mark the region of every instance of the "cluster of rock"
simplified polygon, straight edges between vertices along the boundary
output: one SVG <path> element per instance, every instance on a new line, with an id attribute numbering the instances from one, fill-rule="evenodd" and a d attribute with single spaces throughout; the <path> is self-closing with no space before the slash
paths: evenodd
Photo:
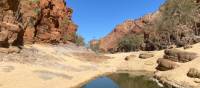
<path id="1" fill-rule="evenodd" d="M 75 41 L 77 26 L 73 23 L 71 19 L 72 9 L 66 7 L 66 4 L 64 0 L 1 0 L 0 3 L 0 47 L 3 48 L 8 48 L 13 46 L 17 46 L 25 44 L 42 43 L 49 43 L 53 44 L 58 43 L 66 43 L 67 41 L 71 41 L 71 42 Z"/>
<path id="2" fill-rule="evenodd" d="M 134 60 L 136 58 L 144 59 L 148 59 L 154 57 L 154 55 L 155 54 L 151 53 L 147 52 L 149 53 L 143 53 L 139 54 L 138 58 L 136 55 L 132 55 L 126 56 L 124 60 L 127 61 Z"/>
<path id="3" fill-rule="evenodd" d="M 165 53 L 165 55 L 163 57 L 163 58 L 158 59 L 157 64 L 158 62 L 158 65 L 156 69 L 162 71 L 164 71 L 174 69 L 180 66 L 179 65 L 178 63 L 185 63 L 191 61 L 196 58 L 197 58 L 197 54 L 195 53 L 188 52 L 175 49 L 168 49 L 170 50 L 165 50 L 164 54 Z"/>

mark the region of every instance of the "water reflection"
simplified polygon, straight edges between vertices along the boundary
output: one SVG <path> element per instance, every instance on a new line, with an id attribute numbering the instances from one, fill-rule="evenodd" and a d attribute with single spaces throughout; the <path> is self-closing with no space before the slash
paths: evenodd
<path id="1" fill-rule="evenodd" d="M 113 80 L 107 77 L 101 77 L 97 78 L 97 79 L 92 81 L 84 86 L 83 88 L 119 88 L 117 84 L 114 82 L 113 81 Z"/>
<path id="2" fill-rule="evenodd" d="M 157 83 L 149 79 L 149 77 L 143 76 L 137 76 L 129 74 L 123 73 L 119 74 L 113 74 L 109 76 L 105 77 L 100 77 L 95 80 L 94 80 L 87 84 L 83 87 L 81 88 L 162 88 L 158 86 Z"/>

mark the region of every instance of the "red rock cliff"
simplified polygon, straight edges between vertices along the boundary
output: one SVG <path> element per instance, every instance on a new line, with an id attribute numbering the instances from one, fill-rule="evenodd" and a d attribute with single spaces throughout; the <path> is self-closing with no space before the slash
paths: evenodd
<path id="1" fill-rule="evenodd" d="M 65 1 L 66 0 L 1 0 L 0 3 L 0 46 L 5 47 L 7 47 L 15 45 L 25 44 L 30 43 L 28 44 L 39 43 L 49 43 L 53 44 L 60 43 L 64 43 L 67 41 L 75 42 L 75 38 L 77 29 L 77 25 L 72 22 L 71 17 L 73 10 L 67 7 Z"/>
<path id="2" fill-rule="evenodd" d="M 131 33 L 134 34 L 138 33 L 142 34 L 144 30 L 143 29 L 144 25 L 151 22 L 155 17 L 155 15 L 157 15 L 158 12 L 156 12 L 156 14 L 150 14 L 143 17 L 139 19 L 135 20 L 128 20 L 121 24 L 117 25 L 113 31 L 103 38 L 99 40 L 99 46 L 100 50 L 104 51 L 102 52 L 112 51 L 116 49 L 117 47 L 117 45 L 120 39 L 124 37 L 126 35 Z"/>

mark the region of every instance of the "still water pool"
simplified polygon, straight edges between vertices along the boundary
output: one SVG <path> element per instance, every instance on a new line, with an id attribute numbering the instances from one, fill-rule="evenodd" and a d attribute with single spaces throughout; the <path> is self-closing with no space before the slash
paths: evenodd
<path id="1" fill-rule="evenodd" d="M 131 75 L 127 73 L 122 73 L 118 74 L 114 74 L 107 76 L 100 77 L 88 83 L 81 88 L 162 88 L 158 86 L 157 83 L 151 80 L 150 79 L 149 77 L 145 76 L 137 76 Z"/>

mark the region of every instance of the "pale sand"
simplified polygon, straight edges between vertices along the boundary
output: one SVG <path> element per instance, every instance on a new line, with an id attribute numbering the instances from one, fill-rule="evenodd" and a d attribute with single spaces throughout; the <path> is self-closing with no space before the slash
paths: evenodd
<path id="1" fill-rule="evenodd" d="M 55 50 L 50 47 L 45 45 L 34 45 L 32 46 L 26 46 L 27 48 L 32 47 L 37 48 L 37 49 L 46 53 L 46 55 L 52 56 L 53 57 L 58 59 L 56 60 L 49 60 L 52 61 L 56 61 L 56 64 L 52 64 L 45 66 L 43 66 L 35 64 L 24 64 L 9 62 L 1 62 L 0 65 L 0 88 L 77 88 L 75 87 L 95 77 L 106 73 L 115 72 L 117 68 L 108 66 L 111 64 L 106 62 L 97 64 L 98 63 L 92 63 L 84 61 L 79 61 L 81 60 L 76 59 L 72 56 L 58 53 L 59 52 L 53 51 Z M 115 64 L 117 63 L 112 63 Z"/>
<path id="2" fill-rule="evenodd" d="M 0 88 L 78 88 L 77 86 L 84 83 L 89 80 L 90 80 L 95 77 L 108 73 L 112 73 L 121 70 L 138 71 L 148 71 L 155 72 L 156 70 L 155 68 L 157 65 L 156 61 L 163 56 L 163 51 L 156 51 L 150 52 L 155 54 L 155 56 L 151 58 L 147 59 L 139 59 L 138 57 L 141 52 L 122 53 L 112 54 L 108 54 L 105 56 L 109 56 L 113 58 L 108 60 L 100 63 L 97 63 L 82 61 L 75 59 L 75 56 L 69 54 L 69 55 L 58 53 L 52 48 L 49 46 L 43 45 L 39 45 L 35 44 L 37 45 L 26 46 L 27 48 L 32 47 L 36 48 L 41 51 L 46 52 L 44 53 L 55 58 L 57 58 L 56 62 L 58 63 L 55 65 L 44 66 L 35 64 L 24 64 L 9 62 L 1 62 L 0 65 Z M 181 67 L 171 71 L 159 72 L 157 74 L 163 77 L 166 77 L 167 82 L 175 82 L 179 83 L 181 81 L 188 82 L 192 85 L 198 85 L 192 81 L 195 79 L 188 78 L 186 75 L 187 72 L 190 67 L 200 67 L 200 59 L 197 59 L 193 61 L 180 66 Z M 194 48 L 186 50 L 188 51 L 197 52 L 200 56 L 200 44 L 196 44 Z M 124 60 L 125 57 L 132 54 L 137 56 L 136 58 L 129 61 L 128 62 Z"/>

